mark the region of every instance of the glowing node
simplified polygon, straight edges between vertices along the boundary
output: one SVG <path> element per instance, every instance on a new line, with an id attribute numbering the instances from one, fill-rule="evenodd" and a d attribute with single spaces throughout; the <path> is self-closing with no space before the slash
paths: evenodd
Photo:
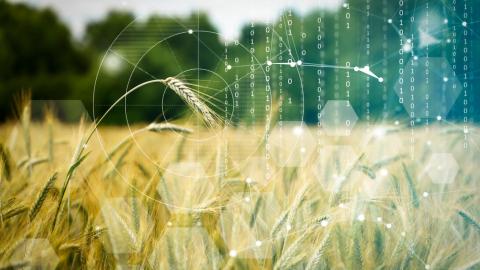
<path id="1" fill-rule="evenodd" d="M 388 19 L 387 21 L 390 25 L 392 23 L 392 19 Z"/>
<path id="2" fill-rule="evenodd" d="M 365 215 L 363 214 L 361 214 L 357 216 L 357 220 L 360 221 L 365 221 Z"/>
<path id="3" fill-rule="evenodd" d="M 286 225 L 286 230 L 289 231 L 292 229 L 292 226 L 289 224 Z"/>
<path id="4" fill-rule="evenodd" d="M 448 77 L 443 77 L 443 81 L 446 82 L 448 82 L 449 78 L 448 80 Z"/>
<path id="5" fill-rule="evenodd" d="M 394 123 L 395 125 L 399 125 L 399 121 L 397 119 Z"/>
<path id="6" fill-rule="evenodd" d="M 414 58 L 413 56 L 414 60 L 418 60 L 418 56 L 414 56 Z"/>
<path id="7" fill-rule="evenodd" d="M 409 43 L 407 43 L 403 45 L 403 50 L 406 52 L 410 52 L 412 49 L 412 45 Z"/>
<path id="8" fill-rule="evenodd" d="M 449 37 L 446 41 L 447 43 L 451 43 L 451 39 Z"/>
<path id="9" fill-rule="evenodd" d="M 383 176 L 387 176 L 389 173 L 387 169 L 384 168 L 380 170 L 380 175 Z"/>
<path id="10" fill-rule="evenodd" d="M 391 223 L 387 223 L 389 224 L 386 224 L 387 229 L 391 229 L 393 225 Z"/>
<path id="11" fill-rule="evenodd" d="M 364 70 L 369 71 L 370 70 L 368 65 L 366 65 L 365 67 L 364 65 Z"/>
<path id="12" fill-rule="evenodd" d="M 404 237 L 406 236 L 406 233 L 405 232 L 401 232 L 401 236 Z"/>
<path id="13" fill-rule="evenodd" d="M 439 121 L 443 120 L 441 119 L 443 118 L 439 115 L 435 118 Z"/>
<path id="14" fill-rule="evenodd" d="M 302 152 L 300 153 L 305 153 L 306 152 L 306 148 L 305 147 L 301 147 L 300 151 Z"/>
<path id="15" fill-rule="evenodd" d="M 354 71 L 358 72 L 359 71 L 359 67 L 355 66 L 354 69 Z"/>
<path id="16" fill-rule="evenodd" d="M 448 19 L 444 19 L 444 23 L 447 24 L 448 23 Z"/>
<path id="17" fill-rule="evenodd" d="M 293 134 L 297 136 L 298 136 L 302 135 L 303 131 L 302 127 L 297 126 L 293 128 Z"/>
<path id="18" fill-rule="evenodd" d="M 384 136 L 386 134 L 386 130 L 382 128 L 376 128 L 373 133 L 373 134 L 376 138 L 380 138 Z"/>
<path id="19" fill-rule="evenodd" d="M 344 203 L 340 203 L 339 206 L 341 208 L 345 208 L 345 204 Z"/>
<path id="20" fill-rule="evenodd" d="M 229 255 L 231 257 L 236 257 L 238 254 L 236 250 L 230 250 Z"/>
<path id="21" fill-rule="evenodd" d="M 250 202 L 251 198 L 250 200 L 250 197 L 246 197 L 243 199 L 247 202 Z"/>
<path id="22" fill-rule="evenodd" d="M 423 194 L 423 198 L 424 196 L 425 198 L 429 196 L 429 193 L 427 192 L 423 192 L 422 196 Z"/>
<path id="23" fill-rule="evenodd" d="M 191 29 L 190 28 L 187 32 L 189 33 L 187 34 L 193 34 L 193 30 Z"/>
<path id="24" fill-rule="evenodd" d="M 246 179 L 246 183 L 251 184 L 253 182 L 252 178 L 248 177 Z"/>
<path id="25" fill-rule="evenodd" d="M 430 265 L 428 264 L 426 264 L 425 266 L 425 270 L 426 268 L 427 270 L 430 269 Z"/>
<path id="26" fill-rule="evenodd" d="M 262 245 L 262 241 L 258 240 L 256 240 L 255 243 L 256 246 L 259 247 Z"/>
<path id="27" fill-rule="evenodd" d="M 295 67 L 296 65 L 296 63 L 295 62 L 291 62 L 289 63 L 290 67 Z"/>
<path id="28" fill-rule="evenodd" d="M 467 26 L 467 22 L 465 20 L 463 23 L 462 21 L 462 26 L 465 27 Z"/>
<path id="29" fill-rule="evenodd" d="M 168 221 L 170 222 L 167 222 L 167 226 L 172 226 L 172 222 Z"/>
<path id="30" fill-rule="evenodd" d="M 382 220 L 382 217 L 378 217 L 376 218 L 377 222 L 382 222 L 383 218 Z"/>
<path id="31" fill-rule="evenodd" d="M 271 66 L 273 64 L 272 61 L 268 60 L 267 63 L 268 66 Z"/>
<path id="32" fill-rule="evenodd" d="M 227 67 L 227 70 L 231 70 L 232 68 L 232 66 L 231 65 L 227 65 L 226 69 Z"/>
<path id="33" fill-rule="evenodd" d="M 299 67 L 301 65 L 304 63 L 300 60 L 299 59 L 296 63 Z"/>
<path id="34" fill-rule="evenodd" d="M 413 41 L 411 39 L 407 39 L 407 43 L 411 43 Z"/>
<path id="35" fill-rule="evenodd" d="M 348 4 L 347 3 L 343 3 L 343 7 L 346 8 L 348 7 Z"/>
<path id="36" fill-rule="evenodd" d="M 379 77 L 378 80 L 381 84 L 384 80 L 382 77 Z"/>
<path id="37" fill-rule="evenodd" d="M 430 145 L 432 144 L 430 140 L 428 140 L 427 143 L 427 145 L 431 146 Z"/>
<path id="38" fill-rule="evenodd" d="M 320 223 L 321 226 L 323 227 L 327 227 L 328 225 L 328 221 L 326 220 L 322 220 Z"/>
<path id="39" fill-rule="evenodd" d="M 463 132 L 465 133 L 463 134 L 468 134 L 469 133 L 468 128 L 465 127 Z"/>

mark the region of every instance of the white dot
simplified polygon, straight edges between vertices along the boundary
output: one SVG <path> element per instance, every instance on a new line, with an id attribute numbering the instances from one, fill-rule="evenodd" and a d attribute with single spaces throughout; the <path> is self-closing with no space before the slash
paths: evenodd
<path id="1" fill-rule="evenodd" d="M 406 236 L 406 233 L 405 232 L 401 232 L 401 236 L 404 237 Z"/>
<path id="2" fill-rule="evenodd" d="M 451 39 L 449 37 L 446 41 L 447 43 L 451 43 Z"/>
<path id="3" fill-rule="evenodd" d="M 449 78 L 448 80 L 448 77 L 443 77 L 443 81 L 446 82 L 448 82 Z"/>
<path id="4" fill-rule="evenodd" d="M 430 269 L 430 265 L 428 264 L 426 264 L 425 267 L 425 269 Z"/>
<path id="5" fill-rule="evenodd" d="M 379 138 L 383 137 L 386 133 L 386 130 L 380 127 L 376 128 L 375 128 L 373 132 L 373 135 L 378 138 Z"/>
<path id="6" fill-rule="evenodd" d="M 262 245 L 262 241 L 258 240 L 256 240 L 255 243 L 256 246 L 259 247 Z"/>
<path id="7" fill-rule="evenodd" d="M 83 148 L 87 148 L 89 146 L 87 144 L 83 144 Z"/>
<path id="8" fill-rule="evenodd" d="M 448 23 L 448 19 L 444 19 L 444 23 L 447 24 Z"/>
<path id="9" fill-rule="evenodd" d="M 467 132 L 469 132 L 467 127 L 464 128 L 464 133 L 467 134 L 469 133 Z"/>
<path id="10" fill-rule="evenodd" d="M 383 176 L 387 176 L 389 173 L 387 169 L 384 168 L 380 170 L 380 175 Z"/>
<path id="11" fill-rule="evenodd" d="M 440 115 L 435 118 L 439 121 L 442 120 L 442 117 Z"/>
<path id="12" fill-rule="evenodd" d="M 357 220 L 360 221 L 364 221 L 365 219 L 365 215 L 363 214 L 361 214 L 357 216 Z"/>
<path id="13" fill-rule="evenodd" d="M 227 65 L 226 69 L 227 67 L 227 70 L 231 70 L 232 68 L 232 66 L 231 65 Z"/>
<path id="14" fill-rule="evenodd" d="M 418 56 L 414 56 L 414 60 L 418 60 Z"/>
<path id="15" fill-rule="evenodd" d="M 237 255 L 237 251 L 235 250 L 230 250 L 229 254 L 231 258 L 232 257 L 236 257 Z"/>
<path id="16" fill-rule="evenodd" d="M 381 83 L 385 80 L 381 77 L 377 79 L 379 80 L 378 81 Z"/>
<path id="17" fill-rule="evenodd" d="M 354 71 L 357 71 L 355 72 L 359 71 L 359 67 L 355 66 L 354 69 Z"/>
<path id="18" fill-rule="evenodd" d="M 364 69 L 367 71 L 369 71 L 370 70 L 368 65 L 367 65 L 363 67 L 365 68 Z"/>
<path id="19" fill-rule="evenodd" d="M 399 121 L 397 119 L 394 123 L 395 125 L 399 125 Z"/>
<path id="20" fill-rule="evenodd" d="M 340 203 L 339 206 L 341 208 L 345 208 L 345 204 L 344 203 Z"/>
<path id="21" fill-rule="evenodd" d="M 295 67 L 296 65 L 296 63 L 295 62 L 291 62 L 289 63 L 290 67 Z"/>
<path id="22" fill-rule="evenodd" d="M 172 222 L 168 221 L 170 222 L 167 222 L 167 226 L 172 226 Z"/>
<path id="23" fill-rule="evenodd" d="M 429 139 L 427 142 L 427 146 L 428 144 L 430 146 L 432 143 Z"/>
<path id="24" fill-rule="evenodd" d="M 423 194 L 423 198 L 424 196 L 425 198 L 429 196 L 429 193 L 427 192 L 423 192 L 422 196 Z"/>
<path id="25" fill-rule="evenodd" d="M 191 29 L 189 29 L 188 32 L 188 34 L 193 34 L 193 30 Z"/>
<path id="26" fill-rule="evenodd" d="M 248 184 L 252 183 L 252 178 L 248 177 L 247 176 L 246 181 Z"/>
<path id="27" fill-rule="evenodd" d="M 386 224 L 386 227 L 389 229 L 393 228 L 392 227 L 392 225 L 393 224 L 390 223 Z"/>
<path id="28" fill-rule="evenodd" d="M 271 66 L 273 64 L 272 61 L 268 60 L 267 63 L 268 66 Z"/>
<path id="29" fill-rule="evenodd" d="M 382 222 L 383 218 L 382 220 L 382 217 L 378 217 L 376 218 L 377 222 Z"/>
<path id="30" fill-rule="evenodd" d="M 407 43 L 403 45 L 403 51 L 408 52 L 410 52 L 412 49 L 412 45 L 409 43 Z"/>
<path id="31" fill-rule="evenodd" d="M 297 126 L 293 128 L 293 134 L 297 136 L 298 136 L 302 135 L 303 131 L 302 127 L 301 126 Z"/>
<path id="32" fill-rule="evenodd" d="M 348 4 L 347 6 L 347 3 L 344 3 L 343 6 L 345 8 L 347 8 Z"/>
<path id="33" fill-rule="evenodd" d="M 407 43 L 411 43 L 413 41 L 411 39 L 407 39 Z"/>
<path id="34" fill-rule="evenodd" d="M 289 224 L 287 224 L 286 227 L 287 231 L 290 231 L 292 228 L 293 227 Z"/>
<path id="35" fill-rule="evenodd" d="M 326 220 L 322 220 L 320 223 L 320 224 L 322 227 L 326 227 L 328 225 L 328 221 Z"/>
<path id="36" fill-rule="evenodd" d="M 305 153 L 306 151 L 305 147 L 301 147 L 301 150 L 300 148 L 301 153 Z"/>
<path id="37" fill-rule="evenodd" d="M 465 20 L 463 23 L 462 21 L 462 26 L 466 27 L 467 26 L 467 22 Z"/>
<path id="38" fill-rule="evenodd" d="M 390 25 L 392 23 L 392 19 L 388 19 L 387 21 Z"/>
<path id="39" fill-rule="evenodd" d="M 250 197 L 246 197 L 243 199 L 247 202 L 250 202 L 251 198 L 250 200 Z"/>
<path id="40" fill-rule="evenodd" d="M 299 59 L 296 63 L 299 67 L 301 65 L 304 63 L 300 60 Z"/>

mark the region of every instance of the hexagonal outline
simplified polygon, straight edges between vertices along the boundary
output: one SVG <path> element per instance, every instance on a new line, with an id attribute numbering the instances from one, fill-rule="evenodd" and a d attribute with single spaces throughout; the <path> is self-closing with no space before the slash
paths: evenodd
<path id="1" fill-rule="evenodd" d="M 448 81 L 452 81 L 451 86 L 446 89 L 457 89 L 457 92 L 454 97 L 449 100 L 451 104 L 447 106 L 446 111 L 436 112 L 429 112 L 429 117 L 427 117 L 423 114 L 419 116 L 415 114 L 415 118 L 422 119 L 431 119 L 440 116 L 444 118 L 448 115 L 459 96 L 463 88 L 456 74 L 453 79 L 449 79 Z M 446 74 L 453 74 L 452 68 L 447 59 L 443 57 L 431 57 L 427 58 L 425 57 L 421 57 L 417 59 L 411 57 L 405 66 L 405 67 L 414 65 L 415 63 L 418 68 L 418 63 L 422 62 L 425 67 L 425 59 L 428 59 L 429 63 L 436 60 L 440 61 L 442 65 L 445 64 L 446 66 Z M 401 98 L 399 86 L 401 77 L 399 76 L 394 86 L 394 91 L 400 99 Z M 410 115 L 412 110 L 405 100 L 402 104 L 406 112 Z M 410 83 L 406 79 L 404 74 L 404 83 L 406 89 Z M 434 92 L 436 91 L 428 91 L 428 93 Z M 455 87 L 452 85 L 458 85 Z"/>
<path id="2" fill-rule="evenodd" d="M 328 100 L 322 109 L 320 113 L 320 117 L 319 121 L 322 128 L 327 136 L 349 136 L 356 123 L 358 120 L 358 116 L 352 106 L 349 100 Z M 342 120 L 345 122 L 346 127 L 340 127 L 345 130 L 345 133 L 338 131 L 339 127 L 337 126 L 333 127 L 334 131 L 332 131 L 332 127 L 323 119 L 327 118 L 332 113 L 338 112 L 338 108 L 340 108 Z M 345 113 L 342 107 L 346 108 L 349 112 Z M 351 119 L 344 116 L 350 113 Z M 327 126 L 324 125 L 327 124 Z"/>
<path id="3" fill-rule="evenodd" d="M 452 184 L 455 180 L 455 179 L 458 174 L 460 168 L 454 156 L 450 153 L 433 153 L 427 161 L 425 168 L 426 173 L 432 182 L 436 184 Z M 437 168 L 438 173 L 432 174 L 432 171 L 431 171 L 434 161 L 438 161 L 441 159 L 448 160 L 450 164 L 454 166 L 452 167 L 440 170 Z M 440 181 L 438 180 L 439 176 L 444 177 L 450 177 L 446 181 L 442 180 Z M 447 170 L 446 172 L 443 170 Z"/>

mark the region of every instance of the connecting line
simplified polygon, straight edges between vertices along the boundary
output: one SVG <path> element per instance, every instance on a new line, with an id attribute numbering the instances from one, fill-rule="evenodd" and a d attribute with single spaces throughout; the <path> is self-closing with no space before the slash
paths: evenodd
<path id="1" fill-rule="evenodd" d="M 273 62 L 269 60 L 266 63 L 267 66 L 278 65 L 287 65 L 293 68 L 298 66 L 311 67 L 324 68 L 341 69 L 352 70 L 352 69 L 356 72 L 360 72 L 365 74 L 376 79 L 381 83 L 385 80 L 383 78 L 378 76 L 371 71 L 369 66 L 365 66 L 361 68 L 358 67 L 342 66 L 324 64 L 308 63 L 304 63 L 300 60 L 296 61 L 297 62 L 292 61 L 286 62 Z M 240 65 L 236 66 L 232 66 L 235 67 L 252 66 L 250 65 Z M 265 64 L 253 64 L 253 66 L 262 66 Z M 228 70 L 232 68 L 233 67 L 229 65 L 227 68 Z"/>
<path id="2" fill-rule="evenodd" d="M 362 68 L 356 67 L 352 68 L 354 69 L 354 71 L 363 73 L 371 77 L 375 78 L 381 83 L 385 80 L 381 77 L 379 77 L 370 70 L 369 66 L 366 66 Z"/>

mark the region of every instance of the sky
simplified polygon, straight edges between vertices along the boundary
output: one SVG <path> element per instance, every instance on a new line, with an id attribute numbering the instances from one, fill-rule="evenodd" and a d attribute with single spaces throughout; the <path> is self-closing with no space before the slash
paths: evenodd
<path id="1" fill-rule="evenodd" d="M 284 10 L 294 7 L 294 10 L 303 14 L 316 9 L 334 9 L 341 5 L 342 0 L 222 0 L 74 0 L 9 0 L 12 2 L 19 2 L 28 3 L 34 6 L 41 7 L 51 7 L 59 14 L 63 21 L 67 23 L 76 37 L 81 37 L 84 31 L 86 23 L 93 20 L 97 20 L 103 17 L 111 9 L 131 11 L 137 18 L 154 14 L 177 16 L 188 15 L 199 10 L 206 12 L 220 33 L 223 39 L 230 40 L 237 37 L 242 26 L 250 22 L 267 22 L 276 19 L 279 14 Z"/>

